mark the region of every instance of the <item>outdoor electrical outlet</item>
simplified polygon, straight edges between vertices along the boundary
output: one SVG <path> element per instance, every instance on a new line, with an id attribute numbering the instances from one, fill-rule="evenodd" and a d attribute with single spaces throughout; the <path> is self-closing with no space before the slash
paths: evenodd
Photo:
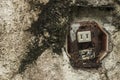
<path id="1" fill-rule="evenodd" d="M 78 22 L 71 24 L 69 33 L 67 37 L 67 53 L 68 51 L 70 61 L 72 66 L 76 68 L 97 68 L 101 66 L 101 61 L 105 56 L 106 54 L 107 56 L 108 48 L 108 33 L 100 26 L 95 22 L 93 21 L 81 21 L 83 22 Z"/>

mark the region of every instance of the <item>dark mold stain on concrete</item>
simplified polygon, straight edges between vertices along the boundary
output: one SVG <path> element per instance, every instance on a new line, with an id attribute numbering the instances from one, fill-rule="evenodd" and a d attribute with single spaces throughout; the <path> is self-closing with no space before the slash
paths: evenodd
<path id="1" fill-rule="evenodd" d="M 60 54 L 61 52 L 61 48 L 64 46 L 67 29 L 68 26 L 71 19 L 70 14 L 69 15 L 70 11 L 71 0 L 67 0 L 63 1 L 59 0 L 55 1 L 57 0 L 51 0 L 46 4 L 47 5 L 43 7 L 42 12 L 38 15 L 39 17 L 37 21 L 33 22 L 33 24 L 32 24 L 30 29 L 26 30 L 29 31 L 36 36 L 36 38 L 33 44 L 35 44 L 31 47 L 32 48 L 28 47 L 29 51 L 25 57 L 21 60 L 21 64 L 19 68 L 18 72 L 21 73 L 25 71 L 27 65 L 32 63 L 36 61 L 38 57 L 42 54 L 42 52 L 48 48 L 52 48 L 54 53 Z M 41 46 L 39 46 L 39 37 L 43 37 L 45 39 L 42 41 L 43 45 Z M 46 32 L 51 36 L 47 37 L 45 36 L 45 32 Z"/>
<path id="2" fill-rule="evenodd" d="M 67 34 L 68 28 L 68 27 L 72 21 L 74 17 L 73 14 L 75 11 L 76 13 L 78 12 L 77 9 L 82 7 L 86 7 L 89 2 L 83 2 L 84 1 L 82 0 L 78 0 L 82 2 L 80 5 L 86 5 L 86 6 L 82 6 L 76 7 L 77 6 L 75 2 L 73 5 L 73 0 L 50 0 L 46 5 L 40 4 L 36 4 L 35 6 L 31 5 L 34 3 L 30 2 L 31 6 L 33 6 L 32 8 L 39 6 L 39 9 L 41 5 L 42 7 L 42 12 L 37 16 L 39 16 L 38 20 L 32 23 L 31 28 L 30 27 L 27 31 L 31 32 L 36 38 L 33 43 L 33 45 L 30 45 L 28 46 L 29 52 L 27 52 L 27 53 L 21 61 L 21 63 L 18 70 L 18 73 L 21 73 L 25 71 L 26 67 L 30 64 L 34 63 L 43 52 L 48 48 L 52 48 L 53 52 L 54 52 L 60 55 L 61 51 L 61 48 L 65 46 L 64 45 L 66 37 L 65 35 Z M 43 45 L 39 46 L 39 37 L 43 37 L 45 39 L 42 41 Z M 119 29 L 120 24 L 119 23 L 115 23 L 115 20 L 117 20 L 117 16 L 118 16 L 117 14 L 113 23 L 115 26 L 117 25 Z M 99 7 L 99 9 L 104 10 L 110 10 L 114 8 L 112 7 L 113 8 L 107 7 L 109 8 Z M 50 35 L 48 36 L 45 35 L 46 32 Z M 88 7 L 90 7 L 89 5 Z"/>

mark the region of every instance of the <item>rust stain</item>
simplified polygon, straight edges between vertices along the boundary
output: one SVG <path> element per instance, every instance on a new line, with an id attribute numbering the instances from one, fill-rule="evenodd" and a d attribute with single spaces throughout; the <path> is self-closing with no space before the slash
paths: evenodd
<path id="1" fill-rule="evenodd" d="M 76 40 L 73 41 L 71 40 L 70 31 L 72 28 L 69 29 L 69 34 L 67 40 L 67 46 L 68 48 L 67 47 L 68 51 L 67 49 L 69 56 L 70 54 L 70 59 L 71 65 L 75 68 L 97 68 L 101 66 L 100 59 L 101 61 L 100 57 L 101 59 L 102 55 L 104 55 L 107 50 L 107 35 L 105 33 L 96 22 L 92 21 L 85 21 L 81 22 L 73 23 L 75 24 L 80 24 L 80 25 L 76 32 L 75 31 L 76 39 Z M 77 39 L 78 37 L 77 38 L 77 34 L 78 32 L 82 32 L 85 31 L 90 31 L 91 33 L 91 41 L 87 42 L 85 42 L 79 43 Z M 95 57 L 92 57 L 92 58 L 89 56 L 93 55 L 93 53 Z M 84 56 L 88 56 L 84 59 L 82 57 Z M 87 52 L 87 53 L 85 52 L 86 50 Z M 89 54 L 89 55 L 87 54 L 88 52 Z M 81 54 L 83 53 L 84 55 Z M 93 51 L 90 51 L 91 50 Z"/>

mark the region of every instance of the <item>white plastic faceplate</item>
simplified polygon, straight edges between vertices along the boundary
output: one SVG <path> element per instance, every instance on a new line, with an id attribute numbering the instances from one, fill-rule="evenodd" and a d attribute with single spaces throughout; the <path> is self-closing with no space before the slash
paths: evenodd
<path id="1" fill-rule="evenodd" d="M 90 42 L 91 40 L 91 31 L 80 31 L 82 32 L 78 32 L 77 35 L 78 42 L 81 43 L 86 42 Z"/>

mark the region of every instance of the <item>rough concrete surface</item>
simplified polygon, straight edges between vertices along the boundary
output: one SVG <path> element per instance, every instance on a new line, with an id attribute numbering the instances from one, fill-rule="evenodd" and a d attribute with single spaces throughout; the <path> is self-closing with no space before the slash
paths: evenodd
<path id="1" fill-rule="evenodd" d="M 0 0 L 0 80 L 119 80 L 120 78 L 120 53 L 119 55 L 120 49 L 120 31 L 117 30 L 114 25 L 110 24 L 111 22 L 112 24 L 112 19 L 111 14 L 106 14 L 106 12 L 102 12 L 99 14 L 95 14 L 90 9 L 91 15 L 85 15 L 85 14 L 81 12 L 82 15 L 78 16 L 81 17 L 78 19 L 83 20 L 95 20 L 109 32 L 111 36 L 111 42 L 113 43 L 113 47 L 111 52 L 102 60 L 102 67 L 98 69 L 81 69 L 77 70 L 73 69 L 71 65 L 64 49 L 62 49 L 62 55 L 59 55 L 53 52 L 51 48 L 46 49 L 38 58 L 33 64 L 28 65 L 26 69 L 23 73 L 19 73 L 17 72 L 21 63 L 20 61 L 22 60 L 27 53 L 28 51 L 28 47 L 27 49 L 28 44 L 32 44 L 32 42 L 35 38 L 35 36 L 26 30 L 30 28 L 32 23 L 38 19 L 38 14 L 42 11 L 39 9 L 31 9 L 31 5 L 29 2 L 31 1 L 35 2 L 35 0 L 4 0 Z M 112 4 L 115 2 L 112 0 L 85 0 L 91 5 L 98 6 L 110 4 Z M 45 4 L 50 2 L 47 0 L 36 0 L 37 2 Z M 117 14 L 120 13 L 120 7 L 115 1 Z M 72 0 L 74 2 L 73 3 L 78 0 Z M 94 15 L 98 16 L 99 17 L 94 17 Z M 103 17 L 106 16 L 104 21 Z M 74 20 L 78 20 L 76 17 Z M 32 8 L 35 8 L 34 5 Z M 86 12 L 87 10 L 83 11 Z M 85 17 L 88 16 L 88 18 Z M 96 9 L 95 10 L 97 13 Z M 106 15 L 101 15 L 104 14 Z"/>

